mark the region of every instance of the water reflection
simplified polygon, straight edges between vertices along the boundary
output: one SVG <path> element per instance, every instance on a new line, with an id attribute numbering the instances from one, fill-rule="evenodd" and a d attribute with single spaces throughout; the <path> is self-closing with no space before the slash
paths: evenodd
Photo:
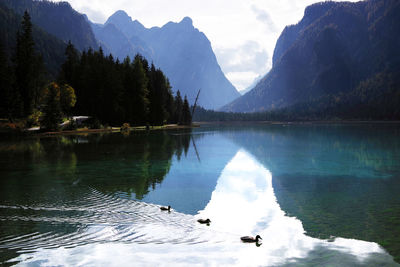
<path id="1" fill-rule="evenodd" d="M 34 242 L 28 247 L 38 245 L 42 234 L 46 240 L 78 232 L 88 224 L 100 222 L 93 219 L 94 211 L 103 210 L 99 206 L 107 206 L 109 200 L 92 195 L 92 187 L 105 195 L 119 193 L 127 198 L 141 199 L 163 181 L 170 169 L 173 159 L 179 161 L 188 150 L 191 139 L 190 131 L 179 132 L 184 134 L 177 135 L 161 131 L 153 133 L 132 133 L 127 137 L 123 137 L 119 134 L 101 134 L 70 136 L 0 139 L 0 240 L 6 240 L 32 234 L 37 237 L 31 238 Z M 5 260 L 18 255 L 18 251 L 2 246 L 0 250 L 0 263 Z M 86 205 L 91 202 L 91 207 Z"/>
<path id="2" fill-rule="evenodd" d="M 317 250 L 321 253 L 331 257 L 330 262 L 338 265 L 339 254 L 343 253 L 353 255 L 358 261 L 353 260 L 355 264 L 368 261 L 368 257 L 375 253 L 386 253 L 375 243 L 339 238 L 327 241 L 317 239 L 306 236 L 301 221 L 293 217 L 287 217 L 278 204 L 273 190 L 271 173 L 267 170 L 251 156 L 242 150 L 238 153 L 226 167 L 218 181 L 216 188 L 209 203 L 203 211 L 199 212 L 199 217 L 212 218 L 211 228 L 218 231 L 222 231 L 244 235 L 249 234 L 255 235 L 260 234 L 263 238 L 263 246 L 258 250 L 246 251 L 238 256 L 238 263 L 244 264 L 248 263 L 273 265 L 294 262 L 299 259 L 306 260 L 308 254 Z M 347 255 L 348 261 L 352 258 Z"/>
<path id="3" fill-rule="evenodd" d="M 64 245 L 59 248 L 37 249 L 31 254 L 23 254 L 14 261 L 22 261 L 23 264 L 117 266 L 132 264 L 143 266 L 165 265 L 184 266 L 196 264 L 208 266 L 225 266 L 236 265 L 243 266 L 290 265 L 305 264 L 338 266 L 395 265 L 391 257 L 376 243 L 340 238 L 328 241 L 306 236 L 301 222 L 294 217 L 286 217 L 276 200 L 273 187 L 271 173 L 244 150 L 240 150 L 224 168 L 219 178 L 215 189 L 207 206 L 195 216 L 182 214 L 178 212 L 166 213 L 159 212 L 158 207 L 154 205 L 108 197 L 107 212 L 91 205 L 95 216 L 90 216 L 94 221 L 78 234 L 91 241 L 74 248 L 68 248 Z M 263 238 L 263 245 L 259 247 L 241 243 L 239 237 L 248 234 L 260 234 Z M 196 219 L 208 217 L 213 221 L 209 227 L 197 223 Z M 93 192 L 99 197 L 103 195 L 99 192 Z"/>
<path id="4" fill-rule="evenodd" d="M 43 189 L 57 187 L 56 178 L 61 186 L 80 184 L 97 188 L 105 192 L 114 192 L 118 191 L 130 194 L 137 199 L 142 199 L 150 190 L 163 181 L 171 166 L 172 159 L 175 155 L 179 161 L 182 155 L 187 153 L 191 140 L 190 130 L 185 134 L 177 135 L 161 132 L 152 134 L 140 133 L 134 133 L 123 139 L 120 134 L 106 134 L 48 137 L 26 139 L 4 140 L 0 143 L 0 187 L 0 201 L 6 200 L 12 203 L 19 203 L 23 199 L 17 194 L 28 194 L 33 197 L 41 192 L 48 194 Z M 37 191 L 39 184 L 41 189 Z"/>
<path id="5" fill-rule="evenodd" d="M 400 261 L 400 193 L 400 128 L 398 124 L 382 124 L 374 124 L 302 125 L 262 125 L 236 129 L 226 128 L 223 134 L 236 144 L 250 152 L 254 157 L 270 170 L 274 177 L 273 182 L 275 194 L 282 209 L 288 214 L 301 220 L 308 235 L 320 238 L 329 238 L 331 235 L 372 241 L 380 244 Z"/>

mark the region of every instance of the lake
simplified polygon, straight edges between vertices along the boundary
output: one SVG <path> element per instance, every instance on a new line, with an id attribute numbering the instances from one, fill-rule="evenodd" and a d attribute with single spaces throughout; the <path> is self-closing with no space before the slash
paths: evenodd
<path id="1" fill-rule="evenodd" d="M 88 266 L 186 266 L 190 265 L 215 266 L 399 266 L 400 258 L 400 124 L 351 124 L 289 124 L 203 125 L 196 129 L 48 137 L 2 138 L 0 144 L 0 262 L 5 265 Z M 239 237 L 258 234 L 262 237 L 262 244 L 243 244 Z M 200 218 L 211 218 L 210 226 L 197 223 Z M 172 206 L 171 212 L 161 211 L 160 206 Z"/>

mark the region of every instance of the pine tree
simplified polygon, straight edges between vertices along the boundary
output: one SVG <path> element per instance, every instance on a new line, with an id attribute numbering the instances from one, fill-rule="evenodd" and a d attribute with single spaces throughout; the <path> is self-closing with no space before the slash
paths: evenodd
<path id="1" fill-rule="evenodd" d="M 186 95 L 185 96 L 182 108 L 182 115 L 180 124 L 185 125 L 190 125 L 192 121 L 191 112 L 190 113 L 190 108 Z"/>
<path id="2" fill-rule="evenodd" d="M 23 105 L 23 116 L 27 116 L 31 114 L 34 108 L 38 108 L 40 95 L 44 85 L 44 65 L 41 57 L 37 55 L 34 49 L 34 42 L 32 36 L 32 25 L 29 14 L 25 11 L 22 22 L 22 35 L 18 30 L 17 35 L 17 40 L 14 60 L 15 66 L 16 86 L 19 91 Z"/>
<path id="3" fill-rule="evenodd" d="M 133 113 L 133 122 L 138 124 L 142 124 L 147 121 L 148 109 L 149 100 L 148 99 L 148 80 L 146 74 L 145 68 L 143 66 L 140 55 L 135 57 L 133 64 L 132 76 L 133 82 L 133 95 L 132 102 L 134 115 Z"/>
<path id="4" fill-rule="evenodd" d="M 64 83 L 67 83 L 73 86 L 75 86 L 77 77 L 76 76 L 77 67 L 79 62 L 79 55 L 73 44 L 69 41 L 65 51 L 66 61 L 62 64 L 61 69 L 59 80 Z"/>
<path id="5" fill-rule="evenodd" d="M 174 112 L 175 106 L 173 95 L 170 84 L 168 79 L 166 77 L 166 83 L 167 93 L 165 103 L 166 115 L 166 119 L 168 123 L 173 123 Z"/>
<path id="6" fill-rule="evenodd" d="M 124 122 L 132 122 L 133 107 L 132 106 L 130 99 L 132 99 L 133 95 L 133 89 L 131 89 L 133 81 L 132 82 L 131 67 L 131 60 L 129 56 L 127 56 L 121 65 L 122 85 L 123 89 L 122 93 L 123 97 L 122 101 L 122 108 L 124 113 L 120 115 L 122 117 Z"/>
<path id="7" fill-rule="evenodd" d="M 168 119 L 169 115 L 166 109 L 167 102 L 170 86 L 161 70 L 155 68 L 153 63 L 149 72 L 149 92 L 150 110 L 149 119 L 150 123 L 158 125 L 162 125 Z"/>
<path id="8" fill-rule="evenodd" d="M 178 90 L 175 97 L 174 102 L 175 109 L 174 110 L 174 116 L 173 122 L 179 124 L 181 122 L 182 112 L 183 102 L 181 96 L 180 91 Z"/>

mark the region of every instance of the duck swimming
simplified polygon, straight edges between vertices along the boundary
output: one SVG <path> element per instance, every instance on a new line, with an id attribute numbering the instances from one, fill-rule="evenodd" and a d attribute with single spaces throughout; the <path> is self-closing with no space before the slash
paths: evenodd
<path id="1" fill-rule="evenodd" d="M 250 236 L 245 236 L 241 237 L 241 241 L 247 243 L 255 243 L 253 242 L 258 243 L 260 238 L 261 239 L 262 239 L 258 234 L 255 238 Z"/>
<path id="2" fill-rule="evenodd" d="M 170 213 L 170 208 L 172 207 L 169 206 L 167 207 L 160 207 L 160 210 L 163 211 L 169 211 Z"/>
<path id="3" fill-rule="evenodd" d="M 207 218 L 208 219 L 198 219 L 197 221 L 201 224 L 208 224 L 212 221 L 211 220 Z"/>

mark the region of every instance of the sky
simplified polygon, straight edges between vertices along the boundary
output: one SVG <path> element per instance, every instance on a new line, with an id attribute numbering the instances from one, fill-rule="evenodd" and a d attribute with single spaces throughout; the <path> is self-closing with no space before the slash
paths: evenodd
<path id="1" fill-rule="evenodd" d="M 84 0 L 67 0 L 73 8 L 82 13 L 86 14 L 91 21 L 103 24 L 116 10 L 124 10 L 133 20 L 138 19 L 145 27 L 162 26 L 170 21 L 179 22 L 186 16 L 192 17 L 193 25 L 205 34 L 211 42 L 213 50 L 222 69 L 226 76 L 238 90 L 244 90 L 253 83 L 255 79 L 265 75 L 271 69 L 273 52 L 277 39 L 286 25 L 296 24 L 303 16 L 305 7 L 313 3 L 321 1 L 314 0 L 179 0 Z"/>

